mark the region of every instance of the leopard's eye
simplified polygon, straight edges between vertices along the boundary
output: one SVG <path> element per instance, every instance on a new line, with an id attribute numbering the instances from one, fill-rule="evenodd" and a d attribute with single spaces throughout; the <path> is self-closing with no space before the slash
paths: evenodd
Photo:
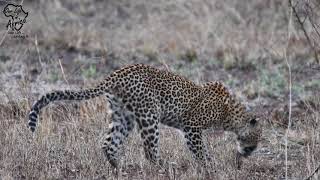
<path id="1" fill-rule="evenodd" d="M 245 141 L 245 138 L 244 137 L 238 136 L 237 139 L 237 141 Z"/>
<path id="2" fill-rule="evenodd" d="M 252 119 L 251 121 L 250 119 L 250 125 L 254 126 L 257 122 L 257 120 L 256 119 Z"/>

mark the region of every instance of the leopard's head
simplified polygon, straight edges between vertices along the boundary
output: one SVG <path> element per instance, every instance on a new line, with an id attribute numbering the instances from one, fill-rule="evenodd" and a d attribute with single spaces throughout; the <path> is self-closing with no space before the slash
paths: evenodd
<path id="1" fill-rule="evenodd" d="M 231 127 L 230 130 L 234 132 L 236 134 L 237 138 L 237 148 L 239 155 L 246 157 L 250 155 L 257 147 L 261 136 L 262 130 L 261 125 L 255 113 L 247 107 L 246 107 L 233 98 L 231 98 L 228 102 L 228 115 L 227 117 Z"/>
<path id="2" fill-rule="evenodd" d="M 260 140 L 262 129 L 257 117 L 252 113 L 247 110 L 243 110 L 242 114 L 239 117 L 243 123 L 235 130 L 235 132 L 237 136 L 237 149 L 240 155 L 246 157 L 250 155 L 257 148 L 259 140 Z"/>

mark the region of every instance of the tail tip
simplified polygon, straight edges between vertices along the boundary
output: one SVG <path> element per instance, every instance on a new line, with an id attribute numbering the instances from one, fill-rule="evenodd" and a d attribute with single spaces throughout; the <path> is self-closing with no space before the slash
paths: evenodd
<path id="1" fill-rule="evenodd" d="M 31 133 L 35 132 L 35 127 L 29 127 L 29 129 L 33 132 Z"/>
<path id="2" fill-rule="evenodd" d="M 30 130 L 33 132 L 35 131 L 37 118 L 37 113 L 35 111 L 31 111 L 29 114 L 29 120 L 28 125 Z"/>

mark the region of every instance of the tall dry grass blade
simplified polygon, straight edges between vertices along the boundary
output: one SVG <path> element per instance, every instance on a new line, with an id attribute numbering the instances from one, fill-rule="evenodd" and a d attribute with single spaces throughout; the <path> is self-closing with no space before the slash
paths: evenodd
<path id="1" fill-rule="evenodd" d="M 4 34 L 0 42 L 0 47 L 4 41 L 5 38 L 9 31 L 9 27 L 8 29 Z"/>
<path id="2" fill-rule="evenodd" d="M 288 30 L 287 42 L 284 55 L 285 57 L 286 64 L 288 69 L 289 77 L 288 88 L 289 86 L 289 101 L 288 110 L 289 108 L 288 124 L 285 135 L 285 179 L 287 180 L 288 178 L 288 135 L 291 125 L 291 120 L 292 102 L 292 82 L 291 67 L 288 58 L 288 56 L 289 42 L 291 38 L 292 17 L 293 12 L 292 9 L 292 8 L 290 10 L 288 26 Z"/>
<path id="3" fill-rule="evenodd" d="M 68 85 L 69 87 L 69 83 L 64 72 L 64 69 L 61 62 L 61 61 L 60 57 L 58 60 L 59 64 L 63 77 L 65 81 Z"/>
<path id="4" fill-rule="evenodd" d="M 35 42 L 36 50 L 38 55 L 38 59 L 40 63 L 41 66 L 43 66 L 42 60 L 41 57 L 39 48 L 38 44 L 37 35 L 35 37 Z"/>

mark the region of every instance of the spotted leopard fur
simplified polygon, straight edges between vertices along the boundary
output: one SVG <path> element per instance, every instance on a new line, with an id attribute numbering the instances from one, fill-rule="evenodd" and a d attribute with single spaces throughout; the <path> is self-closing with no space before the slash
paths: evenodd
<path id="1" fill-rule="evenodd" d="M 179 76 L 167 71 L 162 71 L 146 65 L 136 64 L 138 65 L 130 65 L 116 71 L 110 75 L 95 87 L 83 90 L 75 91 L 54 91 L 43 96 L 33 105 L 29 114 L 29 120 L 28 124 L 31 131 L 35 131 L 38 117 L 41 109 L 52 102 L 62 100 L 83 100 L 92 98 L 103 95 L 107 96 L 112 111 L 111 122 L 107 136 L 102 144 L 102 148 L 108 160 L 112 166 L 118 167 L 119 150 L 124 141 L 137 123 L 144 147 L 145 157 L 152 162 L 159 163 L 159 123 L 178 129 L 183 132 L 185 137 L 187 146 L 190 150 L 197 161 L 202 165 L 207 165 L 207 158 L 206 149 L 202 140 L 203 129 L 220 129 L 233 132 L 237 135 L 238 149 L 239 153 L 247 157 L 257 146 L 261 132 L 261 129 L 252 113 L 247 111 L 245 107 L 234 99 L 222 83 L 218 82 L 210 82 L 202 85 L 198 85 L 183 77 Z"/>

